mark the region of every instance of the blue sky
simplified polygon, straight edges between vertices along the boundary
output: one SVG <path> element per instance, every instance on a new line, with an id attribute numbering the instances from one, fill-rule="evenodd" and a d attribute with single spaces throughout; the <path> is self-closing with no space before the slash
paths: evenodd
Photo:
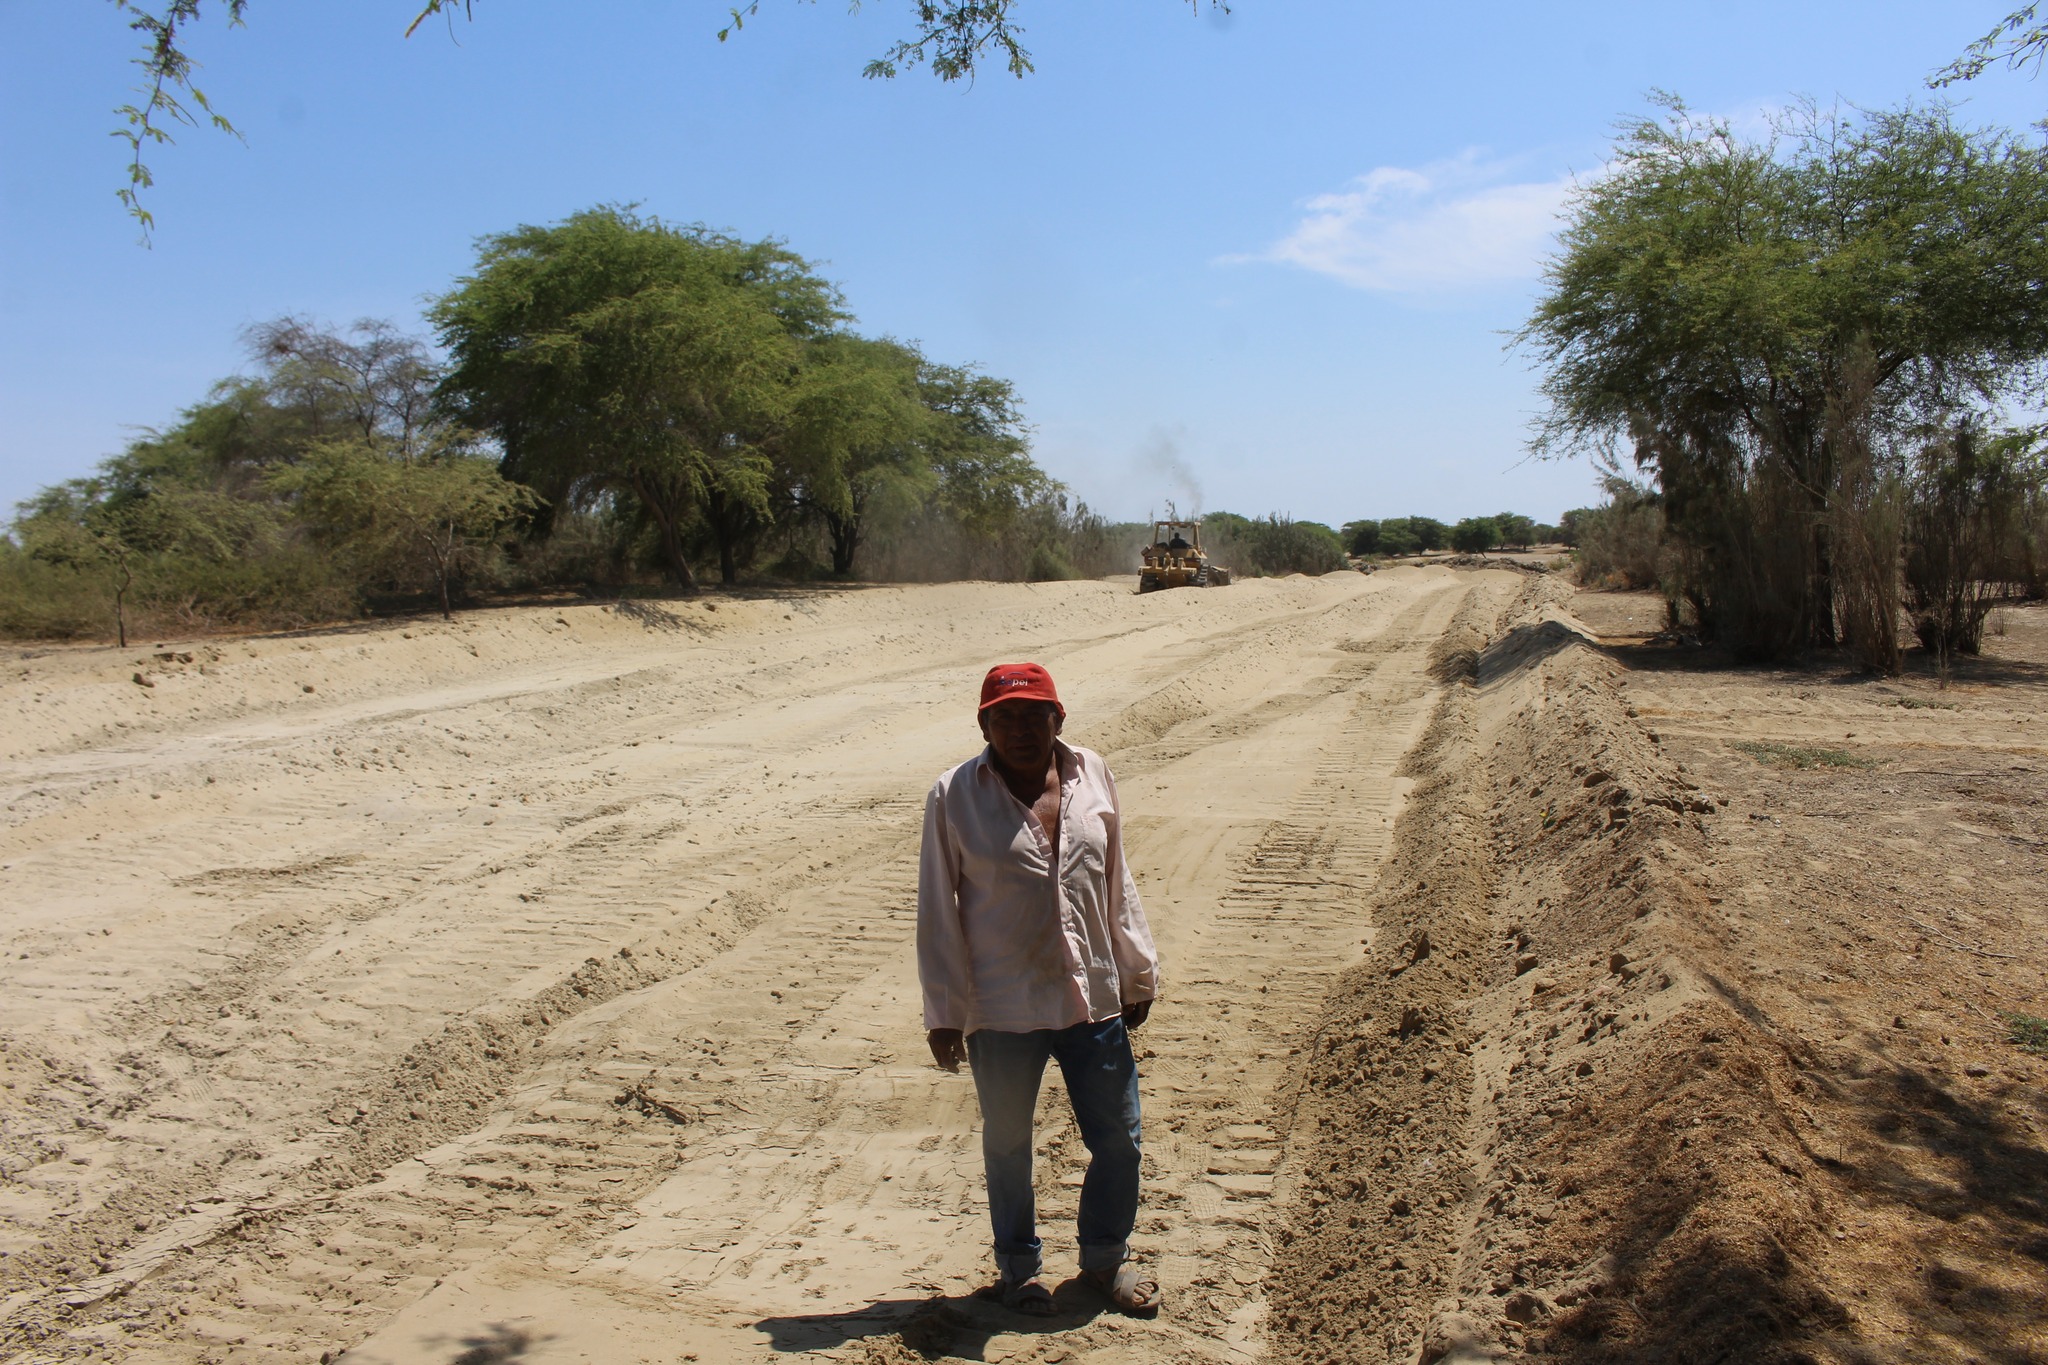
<path id="1" fill-rule="evenodd" d="M 714 0 L 476 0 L 476 18 L 401 37 L 417 0 L 252 0 L 245 29 L 210 20 L 191 34 L 202 86 L 248 141 L 190 129 L 153 155 L 155 246 L 145 251 L 113 195 L 125 172 L 112 109 L 128 99 L 135 43 L 111 0 L 0 0 L 0 508 L 91 466 L 143 427 L 162 426 L 242 364 L 240 330 L 288 311 L 332 322 L 379 316 L 419 331 L 421 304 L 468 268 L 477 236 L 611 202 L 790 243 L 842 284 L 863 330 L 918 340 L 935 359 L 978 363 L 1018 384 L 1043 466 L 1104 512 L 1135 519 L 1164 504 L 1339 521 L 1414 512 L 1449 518 L 1510 508 L 1546 518 L 1595 499 L 1587 464 L 1530 462 L 1521 443 L 1539 403 L 1529 365 L 1503 344 L 1527 310 L 1569 180 L 1601 165 L 1618 118 L 1643 111 L 1652 88 L 1679 91 L 1697 108 L 1747 119 L 1799 95 L 1874 106 L 1927 97 L 1922 80 L 2000 18 L 2007 3 L 1481 3 L 1444 7 L 1345 0 L 1238 0 L 1227 17 L 1171 0 L 1020 0 L 1036 74 L 946 87 L 922 72 L 869 82 L 859 68 L 908 30 L 909 1 L 768 0 L 739 36 L 717 43 L 727 6 Z M 2048 86 L 1999 69 L 1963 90 L 1969 120 L 2022 128 L 2048 113 Z"/>

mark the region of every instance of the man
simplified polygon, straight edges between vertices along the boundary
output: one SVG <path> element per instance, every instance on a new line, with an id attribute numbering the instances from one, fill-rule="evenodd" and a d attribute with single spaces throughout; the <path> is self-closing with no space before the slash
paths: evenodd
<path id="1" fill-rule="evenodd" d="M 1059 741 L 1065 713 L 1048 672 L 1036 663 L 992 667 L 983 682 L 978 720 L 987 748 L 939 778 L 928 795 L 920 866 L 918 952 L 929 1046 L 939 1067 L 951 1072 L 970 1062 L 983 1120 L 983 1149 L 995 1254 L 1007 1305 L 1040 1317 L 1054 1311 L 1042 1270 L 1032 1179 L 1032 1115 L 1047 1058 L 1059 1063 L 1079 1130 L 1090 1155 L 1078 1213 L 1081 1277 L 1126 1313 L 1156 1313 L 1160 1288 L 1128 1259 L 1138 1200 L 1140 1127 L 1137 1073 L 1127 1031 L 1144 1024 L 1157 988 L 1157 953 L 1124 855 L 1115 782 L 1098 754 Z"/>

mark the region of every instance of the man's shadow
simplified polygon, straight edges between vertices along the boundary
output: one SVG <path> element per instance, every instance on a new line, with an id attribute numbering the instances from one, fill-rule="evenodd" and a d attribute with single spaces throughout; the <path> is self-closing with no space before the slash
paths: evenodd
<path id="1" fill-rule="evenodd" d="M 766 1318 L 753 1324 L 778 1352 L 825 1351 L 852 1341 L 893 1336 L 928 1361 L 948 1356 L 979 1361 L 989 1339 L 999 1335 L 1051 1334 L 1085 1326 L 1109 1307 L 1098 1291 L 1074 1276 L 1054 1287 L 1052 1316 L 1033 1316 L 1003 1306 L 998 1286 L 990 1285 L 969 1294 L 877 1300 L 863 1307 L 839 1312 Z"/>

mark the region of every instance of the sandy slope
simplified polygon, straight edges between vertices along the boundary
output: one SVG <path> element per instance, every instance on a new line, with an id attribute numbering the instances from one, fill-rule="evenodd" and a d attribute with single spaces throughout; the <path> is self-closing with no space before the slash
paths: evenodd
<path id="1" fill-rule="evenodd" d="M 2023 607 L 1947 685 L 1915 656 L 1899 679 L 1874 679 L 1827 655 L 1782 668 L 1738 667 L 1722 656 L 1647 637 L 1662 603 L 1551 587 L 1557 600 L 1493 635 L 1461 618 L 1443 643 L 1467 678 L 1445 692 L 1405 767 L 1415 778 L 1369 908 L 1376 930 L 1365 961 L 1339 976 L 1320 1019 L 1289 1152 L 1297 1171 L 1269 1284 L 1271 1358 L 1316 1365 L 1506 1361 L 1822 1365 L 2030 1365 L 2048 1358 L 2048 1060 L 2019 1046 L 2011 1017 L 2048 1015 L 2048 804 L 2043 798 L 2048 612 Z"/>
<path id="2" fill-rule="evenodd" d="M 963 585 L 727 599 L 636 619 L 596 605 L 483 613 L 458 622 L 240 642 L 22 656 L 0 684 L 0 1253 L 0 1354 L 45 1361 L 99 1353 L 151 1361 L 452 1361 L 892 1359 L 921 1345 L 994 1359 L 1236 1360 L 1258 1348 L 1272 1213 L 1286 1195 L 1295 1066 L 1330 980 L 1360 957 L 1362 914 L 1405 784 L 1395 770 L 1438 704 L 1430 650 L 1456 615 L 1490 622 L 1525 589 L 1518 575 L 1416 569 L 1137 597 L 1124 584 Z M 1072 1285 L 1054 1337 L 968 1295 L 986 1277 L 970 1090 L 924 1058 L 910 953 L 916 819 L 931 776 L 976 747 L 970 697 L 987 663 L 1021 655 L 1051 666 L 1074 714 L 1069 736 L 1103 750 L 1121 777 L 1134 860 L 1167 960 L 1168 997 L 1145 1033 L 1150 1189 L 1139 1244 L 1157 1259 L 1177 1310 L 1152 1325 L 1098 1317 Z M 1078 1172 L 1078 1143 L 1049 1123 L 1042 1178 L 1057 1269 Z"/>

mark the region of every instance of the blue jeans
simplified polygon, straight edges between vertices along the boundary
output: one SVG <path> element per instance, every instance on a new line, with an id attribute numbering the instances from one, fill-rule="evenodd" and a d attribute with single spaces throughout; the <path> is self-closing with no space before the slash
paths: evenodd
<path id="1" fill-rule="evenodd" d="M 1081 1269 L 1110 1269 L 1124 1262 L 1138 1204 L 1141 1145 L 1138 1076 L 1124 1021 L 1119 1017 L 1060 1029 L 1025 1032 L 975 1031 L 965 1041 L 983 1119 L 983 1151 L 996 1258 L 1002 1279 L 1013 1284 L 1041 1273 L 1041 1240 L 1036 1236 L 1032 1120 L 1047 1057 L 1058 1060 L 1079 1131 L 1090 1157 L 1081 1192 L 1078 1220 Z"/>

